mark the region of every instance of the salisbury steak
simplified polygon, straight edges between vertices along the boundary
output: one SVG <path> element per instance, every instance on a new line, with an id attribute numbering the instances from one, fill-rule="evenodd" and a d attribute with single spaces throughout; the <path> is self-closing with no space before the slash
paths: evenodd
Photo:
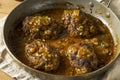
<path id="1" fill-rule="evenodd" d="M 92 16 L 87 14 L 80 10 L 65 10 L 62 16 L 62 22 L 64 26 L 68 31 L 70 37 L 77 37 L 86 38 L 90 38 L 94 36 L 103 32 L 104 28 L 102 26 L 101 28 L 102 22 L 100 20 L 94 17 L 92 17 Z"/>
<path id="2" fill-rule="evenodd" d="M 75 69 L 75 73 L 77 74 L 81 74 L 89 72 L 93 70 L 97 69 L 97 67 L 98 61 L 95 52 L 94 54 L 94 50 L 92 44 L 84 43 L 77 43 L 75 44 L 74 44 L 68 47 L 67 54 L 66 55 L 68 58 L 70 62 L 71 66 L 73 66 Z"/>
<path id="3" fill-rule="evenodd" d="M 22 29 L 25 35 L 25 36 L 29 38 L 29 40 L 40 39 L 38 38 L 43 39 L 57 39 L 55 38 L 59 37 L 59 35 L 62 31 L 63 26 L 62 28 L 61 24 L 57 23 L 59 22 L 53 18 L 46 16 L 42 16 L 38 15 L 40 16 L 32 16 L 26 17 L 24 21 L 23 22 L 23 28 Z"/>
<path id="4" fill-rule="evenodd" d="M 56 70 L 58 68 L 59 64 L 59 57 L 58 53 L 60 52 L 57 51 L 52 47 L 48 44 L 44 42 L 43 42 L 40 40 L 34 40 L 32 43 L 28 44 L 26 44 L 25 51 L 26 57 L 30 63 L 30 66 L 34 68 L 46 71 Z"/>

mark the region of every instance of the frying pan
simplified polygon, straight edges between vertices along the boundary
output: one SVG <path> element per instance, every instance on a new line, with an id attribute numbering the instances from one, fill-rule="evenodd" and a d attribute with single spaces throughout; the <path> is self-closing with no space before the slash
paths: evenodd
<path id="1" fill-rule="evenodd" d="M 110 9 L 106 7 L 102 4 L 97 2 L 98 1 L 92 0 L 29 0 L 25 1 L 14 9 L 9 15 L 5 23 L 4 28 L 3 35 L 4 33 L 4 40 L 6 47 L 6 48 L 9 52 L 13 59 L 15 59 L 17 63 L 27 70 L 33 74 L 38 76 L 41 80 L 78 80 L 84 80 L 92 78 L 106 71 L 113 63 L 118 56 L 120 51 L 120 30 L 120 22 L 118 18 L 116 16 Z M 79 4 L 79 8 L 81 6 L 85 8 L 82 10 L 98 18 L 107 26 L 111 33 L 113 37 L 115 46 L 115 49 L 114 53 L 116 54 L 114 58 L 105 66 L 95 71 L 88 73 L 80 75 L 74 76 L 69 76 L 59 75 L 51 74 L 40 71 L 34 69 L 29 67 L 23 63 L 19 60 L 17 58 L 17 54 L 13 51 L 10 40 L 11 35 L 14 30 L 23 19 L 27 16 L 32 15 L 36 13 L 40 12 L 44 10 L 51 9 L 73 9 L 77 7 L 78 7 Z"/>

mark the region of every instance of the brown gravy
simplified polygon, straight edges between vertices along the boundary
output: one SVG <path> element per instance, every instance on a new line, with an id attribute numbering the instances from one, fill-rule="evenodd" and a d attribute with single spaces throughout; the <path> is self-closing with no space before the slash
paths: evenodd
<path id="1" fill-rule="evenodd" d="M 104 28 L 104 33 L 98 33 L 98 34 L 91 37 L 87 38 L 70 37 L 66 31 L 65 31 L 60 35 L 64 35 L 56 39 L 51 40 L 47 39 L 46 42 L 47 42 L 51 45 L 53 46 L 60 51 L 60 55 L 62 56 L 60 59 L 60 64 L 57 70 L 48 72 L 49 73 L 57 74 L 62 75 L 77 75 L 74 72 L 74 68 L 71 66 L 69 61 L 65 55 L 66 53 L 67 48 L 71 45 L 75 43 L 84 42 L 86 42 L 94 44 L 98 43 L 99 45 L 94 45 L 95 51 L 96 56 L 97 54 L 98 61 L 98 65 L 97 69 L 98 69 L 104 66 L 111 61 L 111 60 L 114 56 L 114 43 L 113 39 L 109 30 L 104 24 L 100 22 L 100 24 L 95 24 L 95 25 L 99 25 Z M 11 38 L 11 42 L 12 48 L 14 53 L 16 53 L 16 56 L 20 61 L 29 66 L 28 60 L 26 59 L 25 54 L 25 45 L 27 40 L 24 39 L 24 35 L 22 29 L 22 24 L 20 27 L 16 27 L 16 31 L 15 29 L 14 32 L 13 36 L 15 37 L 13 41 L 13 38 Z M 58 20 L 59 21 L 60 21 L 62 14 L 63 16 L 64 10 L 47 10 L 35 15 L 36 17 L 36 15 L 47 16 L 52 17 Z M 92 22 L 92 18 L 94 19 L 93 21 L 98 19 L 92 17 L 91 19 L 91 16 L 88 14 L 86 14 L 89 20 L 90 18 Z M 100 44 L 102 46 L 106 46 L 105 49 L 101 49 Z M 103 52 L 102 51 L 107 51 L 109 52 L 107 53 Z M 101 50 L 101 53 L 104 53 L 102 54 L 100 54 L 100 53 Z M 98 54 L 96 53 L 99 52 Z M 97 22 L 99 23 L 99 21 Z"/>

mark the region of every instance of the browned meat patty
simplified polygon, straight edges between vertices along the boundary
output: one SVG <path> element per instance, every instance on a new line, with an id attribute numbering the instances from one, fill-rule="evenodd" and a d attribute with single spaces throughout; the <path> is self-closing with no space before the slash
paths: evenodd
<path id="1" fill-rule="evenodd" d="M 104 63 L 108 60 L 105 60 L 109 57 L 107 56 L 111 56 L 113 53 L 111 46 L 114 46 L 111 44 L 107 43 L 107 41 L 103 40 L 105 41 L 101 40 L 95 38 L 90 41 L 94 44 L 94 50 L 96 54 L 98 57 L 98 61 L 100 65 L 103 65 L 98 67 L 101 67 L 107 63 Z M 108 39 L 108 41 L 109 41 L 109 40 Z"/>
<path id="2" fill-rule="evenodd" d="M 71 37 L 77 37 L 88 38 L 92 37 L 97 34 L 100 33 L 102 33 L 104 29 L 102 27 L 101 29 L 102 22 L 96 18 L 93 18 L 92 16 L 85 13 L 79 10 L 65 10 L 63 15 L 62 18 L 62 22 L 65 28 L 67 28 L 68 32 Z"/>
<path id="3" fill-rule="evenodd" d="M 59 52 L 57 51 L 52 47 L 46 43 L 39 40 L 35 40 L 31 43 L 26 45 L 25 50 L 26 57 L 30 63 L 30 66 L 36 69 L 47 71 L 56 70 L 58 68 L 59 64 Z"/>
<path id="4" fill-rule="evenodd" d="M 78 43 L 74 44 L 68 47 L 67 52 L 67 54 L 66 54 L 68 58 L 70 61 L 71 67 L 72 65 L 75 69 L 75 73 L 77 74 L 81 74 L 89 72 L 93 70 L 97 69 L 97 67 L 98 61 L 95 52 L 94 54 L 94 50 L 92 44 L 84 43 Z"/>
<path id="5" fill-rule="evenodd" d="M 59 37 L 60 33 L 62 32 L 62 28 L 64 28 L 60 25 L 62 24 L 58 24 L 58 21 L 50 17 L 46 16 L 32 16 L 30 17 L 26 17 L 24 21 L 23 22 L 23 29 L 22 27 L 24 34 L 25 32 L 25 35 L 29 37 L 29 40 L 34 39 L 40 39 L 38 38 L 45 39 L 57 39 L 55 38 Z"/>

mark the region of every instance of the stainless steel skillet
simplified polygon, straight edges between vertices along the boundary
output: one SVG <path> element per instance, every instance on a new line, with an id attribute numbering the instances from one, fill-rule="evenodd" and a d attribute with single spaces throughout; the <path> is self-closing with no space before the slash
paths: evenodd
<path id="1" fill-rule="evenodd" d="M 31 72 L 33 72 L 31 73 L 40 77 L 40 79 L 45 80 L 77 80 L 83 80 L 92 78 L 106 71 L 113 63 L 119 54 L 120 50 L 120 30 L 120 22 L 119 20 L 113 12 L 108 8 L 94 0 L 29 0 L 24 2 L 18 6 L 11 12 L 6 21 L 4 27 L 4 32 L 3 30 L 4 37 L 4 41 L 6 45 L 6 47 L 13 59 L 15 59 L 17 63 L 21 65 L 22 67 Z M 13 51 L 10 40 L 11 35 L 13 31 L 23 19 L 27 16 L 37 13 L 44 10 L 51 9 L 67 9 L 74 8 L 78 7 L 78 5 L 84 6 L 84 9 L 83 9 L 85 12 L 90 14 L 100 19 L 105 24 L 106 24 L 112 34 L 113 38 L 114 38 L 114 42 L 116 46 L 116 50 L 115 51 L 116 55 L 115 57 L 110 63 L 103 67 L 95 71 L 88 73 L 76 76 L 70 76 L 56 75 L 50 74 L 33 69 L 24 64 L 20 61 L 17 58 L 17 54 Z"/>

